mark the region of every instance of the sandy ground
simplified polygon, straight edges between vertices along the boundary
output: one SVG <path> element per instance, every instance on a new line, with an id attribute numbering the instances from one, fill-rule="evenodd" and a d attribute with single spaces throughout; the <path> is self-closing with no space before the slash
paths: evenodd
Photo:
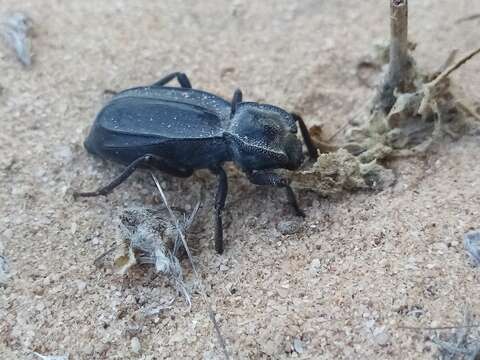
<path id="1" fill-rule="evenodd" d="M 236 87 L 242 88 L 246 99 L 269 102 L 302 113 L 310 125 L 322 123 L 327 134 L 332 134 L 360 110 L 374 90 L 361 85 L 355 75 L 357 61 L 371 52 L 373 41 L 386 39 L 388 24 L 387 1 L 301 1 L 273 0 L 258 2 L 213 0 L 207 1 L 30 1 L 0 0 L 0 11 L 22 10 L 34 20 L 34 67 L 25 71 L 4 44 L 0 47 L 0 250 L 10 263 L 11 277 L 6 287 L 0 289 L 0 358 L 5 359 L 34 359 L 33 351 L 43 354 L 70 354 L 70 359 L 114 359 L 221 358 L 220 348 L 200 295 L 194 292 L 191 312 L 180 297 L 167 310 L 149 311 L 166 305 L 176 294 L 164 279 L 153 277 L 152 269 L 137 269 L 124 278 L 108 268 L 95 268 L 93 260 L 118 240 L 116 218 L 126 207 L 156 204 L 155 188 L 147 173 L 138 173 L 108 198 L 72 201 L 71 189 L 92 189 L 112 178 L 122 167 L 90 157 L 81 146 L 86 132 L 104 100 L 103 91 L 151 83 L 170 71 L 186 71 L 195 86 L 229 98 Z M 201 228 L 190 236 L 197 249 L 195 258 L 231 355 L 241 359 L 272 358 L 426 359 L 436 357 L 436 349 L 429 339 L 433 332 L 401 328 L 460 324 L 465 303 L 480 317 L 480 273 L 470 265 L 461 240 L 466 231 L 480 227 L 478 216 L 480 197 L 479 137 L 468 137 L 436 147 L 426 156 L 391 163 L 399 178 L 395 186 L 382 192 L 346 194 L 330 200 L 302 192 L 298 199 L 308 215 L 297 234 L 284 236 L 276 229 L 283 220 L 295 220 L 281 192 L 253 186 L 233 167 L 228 167 L 230 189 L 226 213 L 226 253 L 221 257 L 212 250 L 212 209 L 214 178 L 204 173 L 183 181 L 160 175 L 171 202 L 184 207 L 195 205 L 203 185 L 207 201 L 199 217 Z M 480 12 L 480 1 L 410 1 L 411 38 L 419 43 L 415 54 L 421 67 L 437 69 L 454 47 L 464 52 L 478 46 L 480 19 L 458 23 L 457 19 Z M 480 59 L 475 59 L 453 76 L 477 102 L 480 91 Z M 192 268 L 184 261 L 187 283 L 192 283 Z"/>

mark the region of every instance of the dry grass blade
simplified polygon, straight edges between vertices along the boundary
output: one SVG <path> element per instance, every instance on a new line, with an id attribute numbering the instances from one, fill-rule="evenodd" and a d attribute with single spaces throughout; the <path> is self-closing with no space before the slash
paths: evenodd
<path id="1" fill-rule="evenodd" d="M 151 175 L 153 179 L 164 203 L 169 213 L 179 235 L 182 241 L 193 270 L 196 281 L 199 287 L 200 292 L 204 301 L 207 306 L 210 318 L 214 326 L 215 331 L 223 351 L 225 359 L 229 360 L 229 355 L 227 350 L 225 341 L 221 333 L 219 325 L 215 317 L 215 314 L 212 307 L 210 302 L 207 297 L 205 289 L 198 273 L 189 248 L 184 235 L 180 227 L 178 220 L 169 205 L 165 195 L 162 189 L 158 180 L 152 172 Z"/>
<path id="2" fill-rule="evenodd" d="M 478 19 L 480 19 L 480 14 L 473 14 L 468 16 L 460 18 L 454 22 L 457 24 L 461 23 Z"/>
<path id="3" fill-rule="evenodd" d="M 400 326 L 396 328 L 400 329 L 413 330 L 426 331 L 447 330 L 459 329 L 466 328 L 480 328 L 480 324 L 472 324 L 474 325 L 469 325 L 449 326 L 427 327 L 423 327 L 405 326 Z"/>
<path id="4" fill-rule="evenodd" d="M 444 360 L 465 359 L 477 359 L 480 354 L 480 334 L 478 325 L 472 325 L 473 316 L 469 305 L 465 305 L 463 311 L 463 321 L 462 325 L 455 327 L 448 333 L 441 333 L 437 332 L 435 336 L 432 337 L 431 341 L 437 345 L 440 359 Z"/>

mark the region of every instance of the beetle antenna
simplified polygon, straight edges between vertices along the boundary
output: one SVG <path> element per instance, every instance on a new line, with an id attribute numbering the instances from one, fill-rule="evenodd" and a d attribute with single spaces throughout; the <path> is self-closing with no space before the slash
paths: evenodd
<path id="1" fill-rule="evenodd" d="M 242 102 L 243 95 L 241 90 L 240 89 L 236 89 L 234 92 L 232 99 L 231 106 L 231 112 L 230 116 L 232 117 L 235 113 L 239 103 Z"/>

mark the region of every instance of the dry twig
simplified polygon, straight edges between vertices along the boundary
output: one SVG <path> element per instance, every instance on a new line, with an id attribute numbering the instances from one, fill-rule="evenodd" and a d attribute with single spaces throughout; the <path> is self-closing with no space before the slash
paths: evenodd
<path id="1" fill-rule="evenodd" d="M 412 60 L 409 55 L 408 48 L 408 0 L 390 0 L 390 36 L 389 63 L 387 72 L 384 81 L 375 101 L 373 106 L 378 106 L 386 115 L 393 106 L 395 102 L 395 91 L 405 92 L 412 87 Z"/>
<path id="2" fill-rule="evenodd" d="M 479 53 L 480 53 L 480 48 L 477 48 L 464 56 L 457 61 L 442 72 L 434 79 L 428 83 L 423 85 L 423 93 L 424 95 L 419 108 L 418 111 L 419 114 L 425 114 L 428 108 L 432 102 L 432 100 L 436 93 L 435 90 L 442 81 L 446 79 L 449 75 L 459 68 L 469 60 Z"/>
<path id="3" fill-rule="evenodd" d="M 221 333 L 219 325 L 217 321 L 211 304 L 206 294 L 206 291 L 198 273 L 189 248 L 184 235 L 181 229 L 178 221 L 167 201 L 166 197 L 162 189 L 158 180 L 152 172 L 151 174 L 153 179 L 164 203 L 171 217 L 172 221 L 175 225 L 177 231 L 183 243 L 186 252 L 190 262 L 201 294 L 204 301 L 208 308 L 209 316 L 214 326 L 215 331 L 223 351 L 225 359 L 229 360 L 229 355 L 226 347 L 226 343 Z"/>

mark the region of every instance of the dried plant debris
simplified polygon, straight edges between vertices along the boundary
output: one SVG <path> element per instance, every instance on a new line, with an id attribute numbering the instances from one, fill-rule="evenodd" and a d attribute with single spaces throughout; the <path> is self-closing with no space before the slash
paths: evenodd
<path id="1" fill-rule="evenodd" d="M 133 208 L 125 210 L 120 217 L 120 231 L 123 242 L 121 246 L 116 248 L 116 253 L 114 261 L 114 267 L 119 273 L 124 274 L 133 266 L 137 264 L 145 264 L 154 266 L 156 271 L 166 276 L 170 279 L 177 290 L 185 299 L 190 307 L 191 303 L 190 295 L 184 284 L 182 269 L 178 257 L 179 251 L 184 245 L 179 235 L 175 224 L 171 221 L 168 210 L 164 207 L 155 209 L 149 208 Z M 188 217 L 185 211 L 177 209 L 173 210 L 179 221 L 179 225 L 183 233 L 189 229 L 199 208 L 199 203 Z"/>
<path id="2" fill-rule="evenodd" d="M 422 74 L 417 67 L 414 59 L 409 52 L 414 48 L 408 40 L 408 2 L 404 0 L 390 0 L 390 46 L 377 49 L 375 59 L 383 63 L 384 74 L 371 105 L 370 113 L 357 120 L 353 127 L 345 134 L 348 142 L 346 148 L 356 155 L 368 152 L 373 148 L 384 147 L 384 151 L 377 153 L 378 159 L 415 155 L 428 149 L 431 144 L 446 135 L 456 138 L 462 137 L 470 128 L 478 128 L 478 124 L 470 121 L 469 117 L 480 119 L 479 115 L 459 97 L 451 83 L 448 76 L 480 52 L 480 48 L 469 53 L 454 63 L 456 52 L 452 53 L 437 73 L 431 74 Z M 362 161 L 371 161 L 369 155 Z"/>
<path id="3" fill-rule="evenodd" d="M 61 355 L 42 355 L 36 352 L 33 352 L 33 354 L 37 356 L 39 359 L 46 360 L 68 360 L 69 358 L 69 354 Z"/>
<path id="4" fill-rule="evenodd" d="M 480 358 L 480 324 L 473 324 L 473 317 L 469 308 L 467 306 L 464 311 L 464 320 L 462 325 L 448 329 L 449 333 L 446 333 L 447 330 L 437 330 L 435 336 L 432 337 L 432 342 L 438 346 L 439 359 L 444 360 L 455 360 L 459 359 L 470 360 L 476 360 Z"/>
<path id="5" fill-rule="evenodd" d="M 6 15 L 1 22 L 0 30 L 7 45 L 14 50 L 19 61 L 26 67 L 30 67 L 32 62 L 31 51 L 31 43 L 30 36 L 32 24 L 30 18 L 22 12 L 15 12 Z"/>
<path id="6" fill-rule="evenodd" d="M 302 169 L 291 174 L 292 186 L 299 189 L 311 190 L 325 196 L 330 196 L 346 190 L 348 191 L 361 189 L 380 190 L 393 184 L 395 178 L 392 170 L 387 169 L 377 163 L 375 159 L 367 163 L 362 163 L 359 159 L 344 149 L 340 149 L 335 152 L 324 154 L 319 154 L 319 157 L 313 165 L 308 165 Z"/>
<path id="7" fill-rule="evenodd" d="M 364 189 L 382 189 L 393 184 L 395 180 L 393 172 L 380 165 L 378 161 L 403 156 L 410 156 L 425 152 L 434 142 L 446 135 L 456 139 L 470 130 L 480 131 L 479 124 L 470 119 L 480 120 L 480 116 L 474 107 L 467 104 L 462 100 L 448 76 L 480 52 L 480 47 L 454 62 L 456 51 L 452 52 L 447 60 L 436 73 L 423 75 L 417 68 L 415 60 L 410 53 L 417 45 L 408 41 L 408 2 L 404 0 L 390 0 L 390 21 L 391 39 L 389 45 L 378 44 L 371 59 L 362 60 L 357 69 L 357 75 L 360 81 L 368 86 L 365 70 L 372 72 L 383 70 L 382 79 L 368 112 L 363 113 L 351 123 L 351 127 L 346 132 L 346 142 L 338 146 L 332 146 L 324 139 L 321 127 L 314 127 L 309 129 L 314 143 L 322 154 L 315 163 L 292 175 L 294 187 L 313 190 L 323 195 L 331 195 L 345 190 Z"/>
<path id="8" fill-rule="evenodd" d="M 475 266 L 480 266 L 480 230 L 474 230 L 476 231 L 471 231 L 465 234 L 464 237 L 464 244 L 465 248 L 470 256 Z"/>
<path id="9" fill-rule="evenodd" d="M 120 249 L 115 260 L 115 266 L 120 273 L 126 273 L 130 267 L 136 264 L 146 264 L 153 265 L 157 272 L 169 275 L 179 276 L 182 272 L 177 258 L 178 252 L 183 245 L 179 237 L 175 226 L 170 219 L 166 208 L 153 209 L 151 208 L 132 208 L 124 211 L 120 217 L 120 229 L 121 235 L 124 240 L 124 246 Z M 178 218 L 182 219 L 180 224 L 183 231 L 186 231 L 192 223 L 196 210 L 191 216 L 187 217 L 186 213 L 180 210 L 174 210 Z"/>
<path id="10" fill-rule="evenodd" d="M 345 147 L 354 154 L 361 155 L 362 162 L 369 162 L 372 158 L 381 159 L 414 155 L 426 151 L 432 143 L 446 135 L 456 139 L 462 136 L 470 129 L 478 127 L 477 123 L 471 121 L 469 116 L 476 119 L 480 118 L 474 109 L 459 98 L 457 90 L 452 85 L 448 76 L 467 61 L 480 52 L 480 48 L 468 54 L 442 71 L 432 75 L 421 75 L 415 70 L 416 77 L 411 81 L 410 91 L 406 92 L 395 91 L 393 105 L 384 113 L 383 109 L 373 104 L 371 113 L 357 120 L 353 127 L 348 130 L 346 136 L 348 142 Z M 383 151 L 378 152 L 379 147 Z M 415 66 L 412 61 L 411 66 Z"/>

